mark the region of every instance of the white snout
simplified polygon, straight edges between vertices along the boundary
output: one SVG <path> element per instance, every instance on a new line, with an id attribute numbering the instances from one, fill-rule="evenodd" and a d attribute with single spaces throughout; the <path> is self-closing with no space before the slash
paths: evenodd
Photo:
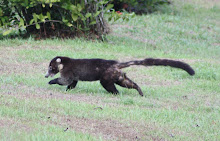
<path id="1" fill-rule="evenodd" d="M 48 78 L 49 76 L 52 77 L 56 74 L 50 74 L 48 71 L 45 76 L 45 78 Z"/>
<path id="2" fill-rule="evenodd" d="M 50 76 L 48 70 L 45 76 L 45 78 L 48 78 Z"/>

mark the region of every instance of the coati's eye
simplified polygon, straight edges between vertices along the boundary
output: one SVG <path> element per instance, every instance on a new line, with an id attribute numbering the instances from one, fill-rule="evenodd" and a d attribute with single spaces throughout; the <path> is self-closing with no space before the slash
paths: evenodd
<path id="1" fill-rule="evenodd" d="M 54 69 L 51 65 L 49 68 L 50 71 L 55 71 L 55 67 Z"/>

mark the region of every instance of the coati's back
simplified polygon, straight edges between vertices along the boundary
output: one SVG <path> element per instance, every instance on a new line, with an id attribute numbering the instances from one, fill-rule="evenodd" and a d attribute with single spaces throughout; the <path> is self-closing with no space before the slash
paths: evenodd
<path id="1" fill-rule="evenodd" d="M 74 75 L 75 76 L 77 76 L 79 80 L 84 81 L 89 81 L 100 80 L 100 76 L 101 77 L 103 72 L 107 69 L 113 65 L 117 63 L 117 61 L 113 60 L 95 59 L 71 59 L 71 64 L 68 64 L 67 67 L 70 68 Z"/>

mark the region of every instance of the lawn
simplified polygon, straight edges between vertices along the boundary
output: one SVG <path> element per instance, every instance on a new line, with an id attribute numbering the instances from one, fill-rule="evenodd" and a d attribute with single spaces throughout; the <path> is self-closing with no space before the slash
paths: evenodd
<path id="1" fill-rule="evenodd" d="M 31 37 L 27 39 L 15 38 L 17 39 L 4 39 L 0 41 L 0 136 L 0 140 L 121 140 L 216 140 L 220 140 L 220 19 L 220 2 L 207 0 L 176 0 L 170 5 L 153 14 L 148 15 L 136 16 L 128 22 L 120 21 L 111 25 L 112 31 L 107 37 L 107 41 L 103 42 L 95 41 L 89 41 L 82 39 L 57 39 L 35 40 Z M 145 97 L 141 97 L 136 90 L 125 89 L 118 86 L 117 89 L 121 92 L 117 96 L 107 93 L 102 87 L 99 82 L 79 82 L 76 88 L 70 91 L 65 91 L 66 87 L 47 84 L 51 78 L 47 79 L 44 77 L 51 59 L 57 55 L 68 56 L 74 58 L 94 58 L 115 59 L 121 61 L 139 60 L 150 57 L 157 58 L 165 58 L 183 61 L 191 65 L 197 74 L 190 76 L 184 71 L 178 69 L 167 67 L 142 67 L 136 66 L 124 69 L 128 76 L 138 84 L 142 89 Z"/>

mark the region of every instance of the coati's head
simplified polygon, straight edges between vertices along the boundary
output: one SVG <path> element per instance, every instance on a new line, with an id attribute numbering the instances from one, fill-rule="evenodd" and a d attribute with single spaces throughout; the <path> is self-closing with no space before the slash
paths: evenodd
<path id="1" fill-rule="evenodd" d="M 62 59 L 61 61 L 62 57 L 56 57 L 52 59 L 49 65 L 48 70 L 45 76 L 47 79 L 49 76 L 52 77 L 62 70 L 63 68 Z"/>

